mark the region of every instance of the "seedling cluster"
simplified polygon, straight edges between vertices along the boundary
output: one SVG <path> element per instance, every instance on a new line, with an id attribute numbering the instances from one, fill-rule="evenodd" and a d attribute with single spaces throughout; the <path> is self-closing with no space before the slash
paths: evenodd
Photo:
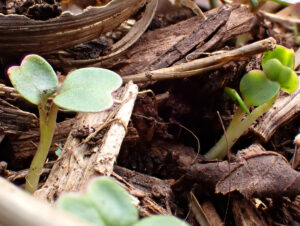
<path id="1" fill-rule="evenodd" d="M 99 226 L 164 226 L 168 225 L 177 226 L 188 226 L 188 224 L 183 221 L 171 216 L 153 216 L 145 218 L 139 221 L 138 218 L 138 211 L 136 207 L 133 203 L 125 189 L 124 189 L 114 181 L 107 177 L 98 177 L 91 182 L 86 192 L 84 193 L 71 193 L 63 195 L 58 199 L 57 204 L 58 208 L 69 212 L 72 214 L 90 222 L 94 225 Z"/>
<path id="2" fill-rule="evenodd" d="M 275 49 L 264 53 L 262 60 L 262 70 L 254 70 L 247 73 L 241 79 L 239 88 L 243 98 L 243 100 L 235 90 L 227 87 L 225 89 L 226 94 L 239 104 L 239 107 L 235 113 L 231 122 L 226 131 L 226 132 L 216 144 L 205 156 L 209 159 L 216 159 L 214 158 L 223 159 L 227 154 L 227 150 L 229 150 L 237 140 L 248 128 L 255 120 L 266 112 L 271 108 L 277 97 L 280 89 L 290 94 L 294 92 L 298 87 L 298 77 L 294 70 L 294 51 L 278 45 Z M 249 106 L 255 106 L 257 107 L 250 113 Z M 245 112 L 248 115 L 245 117 Z"/>
<path id="3" fill-rule="evenodd" d="M 36 153 L 32 161 L 29 172 L 26 178 L 26 182 L 25 189 L 32 193 L 37 189 L 40 175 L 51 145 L 56 125 L 57 114 L 59 107 L 78 112 L 98 112 L 106 109 L 112 106 L 113 102 L 111 93 L 121 86 L 122 80 L 119 75 L 109 70 L 98 68 L 83 68 L 70 72 L 59 89 L 57 75 L 49 63 L 44 59 L 37 55 L 28 55 L 23 60 L 20 66 L 14 66 L 9 68 L 8 73 L 10 80 L 15 88 L 24 98 L 38 107 L 40 123 L 40 142 Z M 48 99 L 52 96 L 54 96 L 53 100 Z"/>

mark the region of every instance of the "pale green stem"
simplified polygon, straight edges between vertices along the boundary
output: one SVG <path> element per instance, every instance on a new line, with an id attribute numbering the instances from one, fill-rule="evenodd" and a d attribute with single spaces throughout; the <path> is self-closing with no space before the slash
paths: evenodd
<path id="1" fill-rule="evenodd" d="M 276 99 L 276 97 L 266 103 L 256 108 L 244 119 L 243 118 L 244 114 L 240 108 L 237 111 L 234 115 L 234 116 L 231 123 L 227 129 L 226 132 L 226 138 L 224 134 L 220 139 L 205 155 L 206 159 L 223 159 L 227 154 L 227 153 L 238 139 L 251 125 L 255 120 L 266 112 L 271 108 L 273 104 Z"/>
<path id="2" fill-rule="evenodd" d="M 38 105 L 40 121 L 40 142 L 36 153 L 31 163 L 29 172 L 26 177 L 26 181 L 25 190 L 31 193 L 35 192 L 37 190 L 40 176 L 50 148 L 56 125 L 56 121 L 58 109 L 58 106 L 54 104 L 50 108 L 48 116 L 46 112 L 43 108 L 41 104 Z"/>

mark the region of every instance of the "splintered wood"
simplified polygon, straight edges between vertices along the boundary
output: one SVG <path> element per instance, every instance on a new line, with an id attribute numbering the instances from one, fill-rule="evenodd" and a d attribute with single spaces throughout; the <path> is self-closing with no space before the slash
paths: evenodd
<path id="1" fill-rule="evenodd" d="M 126 132 L 126 128 L 129 121 L 134 104 L 138 91 L 137 86 L 129 82 L 125 87 L 117 92 L 116 97 L 120 103 L 115 104 L 113 108 L 103 112 L 99 113 L 83 114 L 79 114 L 77 118 L 78 119 L 71 132 L 66 142 L 61 155 L 54 165 L 48 179 L 43 187 L 34 194 L 38 198 L 42 200 L 46 200 L 52 203 L 62 192 L 71 191 L 77 191 L 83 188 L 86 183 L 94 176 L 103 175 L 109 176 L 112 172 L 114 163 L 119 152 L 120 147 Z M 99 130 L 99 127 L 103 129 L 96 134 L 93 134 L 95 139 L 87 135 Z"/>

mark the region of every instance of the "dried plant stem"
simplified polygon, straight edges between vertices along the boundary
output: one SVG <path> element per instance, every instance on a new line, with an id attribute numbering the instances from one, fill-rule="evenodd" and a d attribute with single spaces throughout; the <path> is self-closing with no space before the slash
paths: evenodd
<path id="1" fill-rule="evenodd" d="M 36 153 L 31 163 L 29 172 L 26 177 L 26 181 L 25 190 L 31 193 L 37 190 L 40 176 L 51 145 L 53 137 L 55 131 L 57 114 L 58 110 L 58 105 L 53 104 L 47 116 L 47 112 L 41 104 L 38 105 L 40 121 L 40 142 Z"/>
<path id="2" fill-rule="evenodd" d="M 162 80 L 183 78 L 198 75 L 212 71 L 222 67 L 225 64 L 233 60 L 244 60 L 253 55 L 274 49 L 276 45 L 275 39 L 271 37 L 242 47 L 240 48 L 223 53 L 195 60 L 166 68 L 150 71 L 145 72 L 133 75 L 123 76 L 123 81 L 127 82 L 131 80 L 136 83 L 150 81 L 155 81 Z"/>

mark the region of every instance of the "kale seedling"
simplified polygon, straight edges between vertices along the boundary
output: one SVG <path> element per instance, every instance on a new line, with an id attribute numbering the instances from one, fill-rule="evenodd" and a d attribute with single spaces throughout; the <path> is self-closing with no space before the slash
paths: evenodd
<path id="1" fill-rule="evenodd" d="M 222 159 L 226 156 L 227 152 L 237 140 L 257 118 L 265 113 L 271 108 L 277 97 L 280 89 L 290 94 L 296 90 L 298 86 L 298 79 L 296 74 L 293 70 L 294 66 L 294 51 L 279 45 L 272 51 L 265 52 L 262 59 L 262 65 L 263 71 L 259 70 L 253 70 L 244 75 L 240 82 L 240 91 L 244 99 L 244 102 L 235 90 L 227 87 L 225 89 L 225 93 L 238 103 L 239 107 L 234 114 L 231 122 L 226 131 L 226 137 L 225 133 L 218 142 L 210 150 L 205 156 L 209 159 L 216 159 L 214 158 Z M 250 113 L 248 106 L 258 106 Z M 247 115 L 245 118 L 245 111 Z"/>
<path id="2" fill-rule="evenodd" d="M 57 207 L 83 219 L 89 221 L 92 225 L 103 226 L 163 226 L 167 225 L 178 226 L 188 226 L 188 224 L 174 217 L 168 216 L 151 216 L 138 221 L 138 211 L 135 205 L 133 205 L 132 201 L 126 190 L 123 188 L 113 180 L 107 177 L 97 177 L 89 185 L 85 193 L 71 193 L 63 195 L 57 200 Z"/>
<path id="3" fill-rule="evenodd" d="M 73 71 L 68 75 L 58 90 L 58 79 L 51 65 L 44 59 L 37 55 L 28 55 L 23 60 L 20 66 L 13 66 L 8 69 L 8 75 L 14 87 L 24 98 L 38 107 L 40 123 L 40 142 L 36 153 L 31 163 L 30 169 L 26 179 L 25 189 L 32 193 L 37 189 L 40 175 L 51 145 L 56 125 L 57 112 L 59 107 L 78 112 L 98 112 L 106 109 L 112 106 L 113 100 L 110 94 L 122 85 L 122 81 L 119 75 L 109 70 L 97 68 L 84 68 Z M 50 96 L 57 93 L 48 107 L 47 103 Z"/>

